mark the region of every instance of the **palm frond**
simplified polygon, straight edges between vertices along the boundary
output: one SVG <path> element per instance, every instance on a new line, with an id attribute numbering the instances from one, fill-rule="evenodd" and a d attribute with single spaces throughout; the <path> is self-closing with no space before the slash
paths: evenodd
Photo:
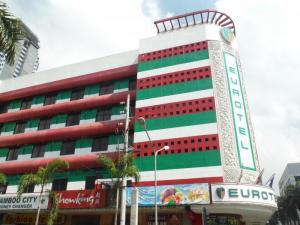
<path id="1" fill-rule="evenodd" d="M 24 29 L 21 21 L 13 16 L 8 10 L 7 5 L 1 1 L 0 6 L 0 51 L 4 53 L 6 57 L 6 60 L 8 64 L 13 65 L 15 57 L 17 45 L 19 40 L 23 39 L 25 35 Z"/>
<path id="2" fill-rule="evenodd" d="M 39 173 L 43 176 L 43 179 L 45 183 L 48 183 L 52 181 L 53 180 L 51 180 L 53 176 L 57 171 L 69 168 L 69 163 L 63 160 L 59 159 L 56 159 L 48 163 L 48 165 L 44 168 L 40 168 L 38 172 Z"/>
<path id="3" fill-rule="evenodd" d="M 1 173 L 0 174 L 0 185 L 2 185 L 6 184 L 7 181 L 6 176 L 5 174 Z"/>
<path id="4" fill-rule="evenodd" d="M 50 212 L 48 218 L 47 225 L 53 225 L 54 222 L 57 217 L 58 213 L 58 194 L 53 192 L 50 192 L 49 194 L 49 198 L 51 206 Z"/>
<path id="5" fill-rule="evenodd" d="M 31 185 L 37 185 L 42 184 L 42 178 L 35 174 L 26 174 L 21 177 L 20 182 L 18 188 L 17 195 L 19 196 L 24 193 L 27 188 Z"/>

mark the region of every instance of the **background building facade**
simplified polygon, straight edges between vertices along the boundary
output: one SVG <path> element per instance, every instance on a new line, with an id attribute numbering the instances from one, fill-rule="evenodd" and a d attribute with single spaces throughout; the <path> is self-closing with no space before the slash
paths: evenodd
<path id="1" fill-rule="evenodd" d="M 71 163 L 68 171 L 57 173 L 53 182 L 46 187 L 60 193 L 60 211 L 65 218 L 64 224 L 112 224 L 113 210 L 105 199 L 108 192 L 95 185 L 95 181 L 105 183 L 109 180 L 109 173 L 95 160 L 99 154 L 107 154 L 114 158 L 124 147 L 124 139 L 122 133 L 125 116 L 124 103 L 129 93 L 131 97 L 131 135 L 135 164 L 140 168 L 141 181 L 135 185 L 142 189 L 153 191 L 154 177 L 153 166 L 154 154 L 145 132 L 135 120 L 140 117 L 144 117 L 155 151 L 167 145 L 171 149 L 158 155 L 157 179 L 160 187 L 175 190 L 192 187 L 189 199 L 183 197 L 184 193 L 177 193 L 178 207 L 160 209 L 161 224 L 165 223 L 169 213 L 177 213 L 185 225 L 186 221 L 180 201 L 191 204 L 194 211 L 200 213 L 205 203 L 210 214 L 214 214 L 216 219 L 234 220 L 234 224 L 264 224 L 276 207 L 273 190 L 253 185 L 260 171 L 247 102 L 238 52 L 236 46 L 234 22 L 226 15 L 215 11 L 201 11 L 155 22 L 158 32 L 157 36 L 141 40 L 138 50 L 122 53 L 38 73 L 38 75 L 21 76 L 14 80 L 5 80 L 0 87 L 0 100 L 1 104 L 0 171 L 8 176 L 8 184 L 2 189 L 3 197 L 16 193 L 20 176 L 34 171 L 56 158 L 61 158 Z M 75 199 L 77 195 L 93 197 L 98 204 L 84 205 L 64 204 L 64 199 Z M 151 224 L 153 219 L 153 208 L 141 208 L 140 224 Z M 3 211 L 4 224 L 12 213 L 24 211 L 16 209 Z M 41 187 L 35 186 L 30 192 L 38 192 Z M 34 212 L 34 206 L 26 210 L 28 214 Z M 197 203 L 194 198 L 201 199 Z M 223 218 L 217 217 L 221 213 Z"/>
<path id="2" fill-rule="evenodd" d="M 288 163 L 279 181 L 279 187 L 280 193 L 281 195 L 285 192 L 284 191 L 288 185 L 295 185 L 300 184 L 300 163 Z"/>
<path id="3" fill-rule="evenodd" d="M 12 65 L 8 65 L 5 61 L 5 57 L 3 53 L 0 54 L 0 79 L 3 80 L 13 78 L 24 75 L 33 73 L 37 71 L 39 64 L 38 50 L 39 48 L 39 41 L 36 35 L 24 24 L 23 24 L 25 35 L 24 39 L 19 41 L 17 45 L 16 55 L 15 59 L 15 63 Z"/>

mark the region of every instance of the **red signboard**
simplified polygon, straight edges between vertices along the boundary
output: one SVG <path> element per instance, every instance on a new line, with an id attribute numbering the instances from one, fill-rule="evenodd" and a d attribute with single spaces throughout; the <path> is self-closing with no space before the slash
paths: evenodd
<path id="1" fill-rule="evenodd" d="M 101 208 L 105 207 L 106 197 L 106 190 L 100 189 L 94 189 L 92 190 L 77 190 L 67 191 L 57 192 L 58 194 L 58 208 L 62 209 L 81 208 Z"/>

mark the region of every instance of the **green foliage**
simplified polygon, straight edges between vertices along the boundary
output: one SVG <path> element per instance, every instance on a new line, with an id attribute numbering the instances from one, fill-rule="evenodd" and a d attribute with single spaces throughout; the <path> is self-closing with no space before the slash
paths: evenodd
<path id="1" fill-rule="evenodd" d="M 51 207 L 50 214 L 49 212 L 48 218 L 47 225 L 53 225 L 54 222 L 57 217 L 58 213 L 58 194 L 53 192 L 50 192 L 49 196 Z"/>
<path id="2" fill-rule="evenodd" d="M 300 187 L 299 185 L 293 186 L 295 185 L 289 185 L 285 190 L 284 194 L 281 196 L 277 198 L 278 209 L 279 210 L 274 213 L 269 221 L 271 225 L 273 224 L 275 225 L 280 220 L 282 224 L 286 224 L 289 221 L 296 221 L 300 222 L 298 217 L 297 210 L 298 209 L 300 209 Z"/>
<path id="3" fill-rule="evenodd" d="M 7 180 L 5 174 L 1 173 L 0 174 L 0 185 L 2 185 L 6 184 Z"/>
<path id="4" fill-rule="evenodd" d="M 6 3 L 0 2 L 0 51 L 4 53 L 6 57 L 6 60 L 8 64 L 13 65 L 15 58 L 16 50 L 18 41 L 24 38 L 24 29 L 21 21 L 13 16 L 8 10 Z"/>
<path id="5" fill-rule="evenodd" d="M 34 174 L 25 174 L 21 177 L 20 182 L 18 189 L 18 196 L 22 195 L 27 188 L 31 185 L 41 185 L 41 188 L 40 197 L 44 190 L 44 186 L 48 183 L 52 182 L 54 176 L 56 172 L 60 170 L 69 168 L 69 163 L 63 160 L 57 159 L 52 161 L 45 167 L 40 167 L 36 173 Z M 53 223 L 57 216 L 58 210 L 57 206 L 58 202 L 57 195 L 51 191 L 49 193 L 49 197 L 51 204 L 50 214 L 49 215 L 47 225 L 53 225 Z M 36 222 L 38 222 L 40 209 L 38 209 L 37 218 L 36 217 Z"/>

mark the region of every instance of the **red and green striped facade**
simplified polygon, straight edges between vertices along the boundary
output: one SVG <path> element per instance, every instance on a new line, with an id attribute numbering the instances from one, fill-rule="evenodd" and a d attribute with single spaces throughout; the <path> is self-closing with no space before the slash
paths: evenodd
<path id="1" fill-rule="evenodd" d="M 135 117 L 145 117 L 147 129 L 152 140 L 154 148 L 158 150 L 167 144 L 171 150 L 159 152 L 157 161 L 158 184 L 190 183 L 201 182 L 219 182 L 223 181 L 221 162 L 219 141 L 217 129 L 216 113 L 213 92 L 213 85 L 211 69 L 209 59 L 208 45 L 207 41 L 202 41 L 179 46 L 173 46 L 168 48 L 139 54 L 139 60 L 137 78 L 136 103 Z M 136 121 L 135 126 L 134 141 L 136 161 L 141 170 L 142 181 L 140 185 L 149 185 L 153 184 L 153 176 L 154 154 L 143 129 Z"/>
<path id="2" fill-rule="evenodd" d="M 154 153 L 145 131 L 135 120 L 140 117 L 145 118 L 147 128 L 155 151 L 169 145 L 170 150 L 159 152 L 157 160 L 157 171 L 158 185 L 196 183 L 235 182 L 241 171 L 235 144 L 232 115 L 224 63 L 221 59 L 216 62 L 216 57 L 222 56 L 224 50 L 232 50 L 233 48 L 220 39 L 218 26 L 207 27 L 207 33 L 203 34 L 202 25 L 155 36 L 141 41 L 139 50 L 110 56 L 91 61 L 56 69 L 43 73 L 17 78 L 16 87 L 9 81 L 4 81 L 0 87 L 0 103 L 2 107 L 0 115 L 1 132 L 0 137 L 0 171 L 8 176 L 8 193 L 16 192 L 19 178 L 22 174 L 36 171 L 40 166 L 44 166 L 55 158 L 62 158 L 70 163 L 70 169 L 64 173 L 57 173 L 56 178 L 68 178 L 67 190 L 85 189 L 85 179 L 89 176 L 95 176 L 99 179 L 108 181 L 109 173 L 95 160 L 99 154 L 106 154 L 117 158 L 117 151 L 124 148 L 124 140 L 120 131 L 124 130 L 125 112 L 124 103 L 129 93 L 131 100 L 130 106 L 131 112 L 130 134 L 133 140 L 135 163 L 140 170 L 141 180 L 137 185 L 154 185 Z M 254 180 L 259 167 L 256 162 L 256 167 L 248 180 Z M 221 48 L 216 52 L 215 43 L 220 43 Z M 41 155 L 37 154 L 39 149 L 44 150 Z M 214 28 L 216 32 L 209 30 Z"/>

